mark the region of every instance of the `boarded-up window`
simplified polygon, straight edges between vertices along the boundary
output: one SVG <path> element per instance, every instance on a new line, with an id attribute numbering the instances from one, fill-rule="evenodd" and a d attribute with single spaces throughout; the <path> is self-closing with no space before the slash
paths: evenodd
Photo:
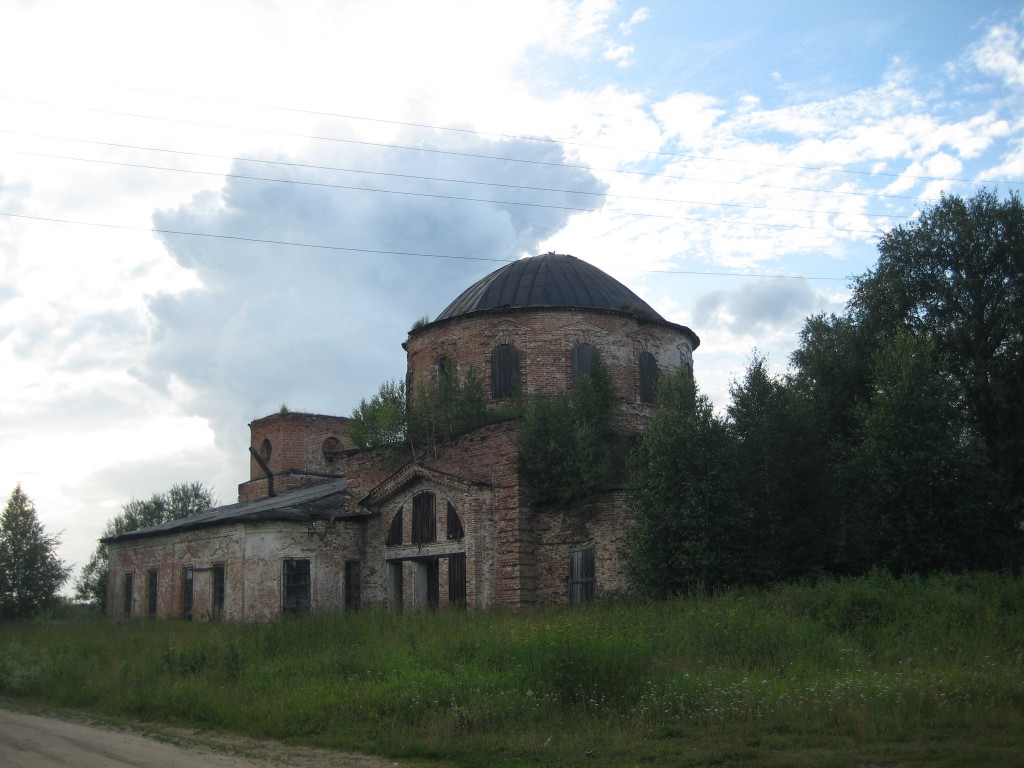
<path id="1" fill-rule="evenodd" d="M 491 369 L 492 399 L 503 399 L 512 397 L 515 393 L 518 386 L 520 374 L 519 351 L 516 347 L 510 344 L 500 344 L 493 348 L 491 355 Z"/>
<path id="2" fill-rule="evenodd" d="M 133 608 L 133 575 L 130 571 L 123 574 L 123 616 L 131 616 Z"/>
<path id="3" fill-rule="evenodd" d="M 311 584 L 310 563 L 309 559 L 288 559 L 283 562 L 283 604 L 282 609 L 284 613 L 298 613 L 308 611 L 310 607 L 310 588 Z"/>
<path id="4" fill-rule="evenodd" d="M 464 531 L 462 523 L 456 510 L 452 504 L 448 501 L 447 508 L 447 525 L 446 538 L 449 540 L 461 540 L 464 536 Z"/>
<path id="5" fill-rule="evenodd" d="M 569 565 L 569 604 L 577 604 L 589 601 L 594 597 L 595 577 L 595 549 L 592 547 L 570 552 Z"/>
<path id="6" fill-rule="evenodd" d="M 194 573 L 192 567 L 184 567 L 182 570 L 182 617 L 186 620 L 191 620 L 193 616 L 194 586 Z"/>
<path id="7" fill-rule="evenodd" d="M 464 553 L 451 555 L 449 558 L 449 604 L 454 607 L 461 608 L 466 608 L 466 557 Z"/>
<path id="8" fill-rule="evenodd" d="M 386 546 L 400 546 L 403 542 L 403 508 L 399 508 L 398 512 L 394 516 L 390 525 L 386 540 Z"/>
<path id="9" fill-rule="evenodd" d="M 413 501 L 412 534 L 412 544 L 422 544 L 436 541 L 436 530 L 435 497 L 432 492 L 426 491 L 414 496 Z"/>
<path id="10" fill-rule="evenodd" d="M 147 577 L 147 600 L 148 614 L 149 618 L 155 618 L 157 614 L 158 578 L 158 572 L 155 570 L 149 570 Z"/>
<path id="11" fill-rule="evenodd" d="M 597 363 L 598 357 L 598 352 L 597 348 L 590 344 L 580 344 L 573 348 L 572 357 L 572 379 L 574 384 L 582 378 L 589 376 Z"/>
<path id="12" fill-rule="evenodd" d="M 655 403 L 657 384 L 657 365 L 656 360 L 653 354 L 649 352 L 644 352 L 640 355 L 639 364 L 639 392 L 640 402 L 645 403 Z"/>
<path id="13" fill-rule="evenodd" d="M 345 583 L 344 587 L 345 603 L 346 610 L 356 610 L 360 607 L 361 597 L 361 586 L 360 582 L 361 574 L 361 566 L 360 561 L 354 560 L 345 560 Z"/>
<path id="14" fill-rule="evenodd" d="M 212 597 L 212 614 L 214 619 L 223 619 L 225 596 L 225 569 L 224 565 L 214 565 L 212 570 L 213 582 L 212 586 L 213 590 Z"/>

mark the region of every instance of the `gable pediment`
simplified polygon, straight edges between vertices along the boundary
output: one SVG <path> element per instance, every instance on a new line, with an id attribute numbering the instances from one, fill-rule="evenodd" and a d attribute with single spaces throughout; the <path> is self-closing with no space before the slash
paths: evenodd
<path id="1" fill-rule="evenodd" d="M 405 466 L 379 484 L 359 501 L 359 505 L 369 508 L 379 506 L 395 496 L 418 484 L 426 482 L 433 484 L 464 491 L 490 484 L 468 479 L 435 470 L 417 463 L 413 463 Z"/>

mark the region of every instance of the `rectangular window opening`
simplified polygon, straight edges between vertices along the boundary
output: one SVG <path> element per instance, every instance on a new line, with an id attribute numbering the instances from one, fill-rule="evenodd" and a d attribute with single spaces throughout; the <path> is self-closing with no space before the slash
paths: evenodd
<path id="1" fill-rule="evenodd" d="M 192 620 L 193 616 L 194 594 L 194 570 L 191 566 L 182 568 L 182 617 L 186 620 Z"/>
<path id="2" fill-rule="evenodd" d="M 588 602 L 593 599 L 595 587 L 595 550 L 592 546 L 587 548 L 570 552 L 569 565 L 569 602 L 573 605 Z"/>
<path id="3" fill-rule="evenodd" d="M 147 580 L 147 591 L 148 613 L 149 618 L 156 618 L 158 605 L 158 572 L 155 570 L 149 570 Z"/>
<path id="4" fill-rule="evenodd" d="M 212 572 L 212 618 L 219 620 L 223 618 L 224 611 L 225 589 L 225 567 L 223 564 L 213 565 Z"/>
<path id="5" fill-rule="evenodd" d="M 360 561 L 354 560 L 345 560 L 345 583 L 344 590 L 346 610 L 358 610 L 361 602 L 361 586 L 360 582 L 361 572 L 361 565 Z"/>
<path id="6" fill-rule="evenodd" d="M 283 600 L 282 611 L 287 614 L 295 614 L 305 612 L 310 609 L 310 596 L 311 580 L 310 559 L 290 559 L 283 562 Z"/>
<path id="7" fill-rule="evenodd" d="M 133 573 L 126 571 L 123 575 L 123 615 L 127 617 L 132 615 L 133 607 Z"/>

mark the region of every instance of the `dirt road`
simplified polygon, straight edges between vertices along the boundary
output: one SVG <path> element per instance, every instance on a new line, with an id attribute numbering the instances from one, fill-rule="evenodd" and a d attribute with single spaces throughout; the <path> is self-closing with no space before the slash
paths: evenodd
<path id="1" fill-rule="evenodd" d="M 0 766 L 7 768 L 47 768 L 70 765 L 79 768 L 106 768 L 124 766 L 135 768 L 264 768 L 268 766 L 293 766 L 297 768 L 391 768 L 399 763 L 377 758 L 316 749 L 286 747 L 277 743 L 227 737 L 178 729 L 160 728 L 150 733 L 132 729 L 100 726 L 83 720 L 73 720 L 14 711 L 0 708 Z"/>

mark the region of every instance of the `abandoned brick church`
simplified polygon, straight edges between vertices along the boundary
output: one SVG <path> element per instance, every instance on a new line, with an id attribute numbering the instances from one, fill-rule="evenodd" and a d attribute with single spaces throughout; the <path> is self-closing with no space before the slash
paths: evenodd
<path id="1" fill-rule="evenodd" d="M 397 466 L 373 450 L 354 447 L 344 417 L 281 412 L 250 423 L 250 479 L 239 486 L 238 503 L 104 540 L 109 551 L 108 604 L 111 615 L 259 621 L 298 611 L 338 611 L 373 605 L 395 610 L 449 606 L 488 607 L 581 602 L 628 588 L 621 551 L 629 522 L 621 483 L 610 482 L 588 516 L 532 508 L 517 466 L 517 420 L 499 421 L 459 436 L 437 453 Z M 411 329 L 405 344 L 408 386 L 443 371 L 461 377 L 474 365 L 495 408 L 518 390 L 526 397 L 568 391 L 599 357 L 616 388 L 629 429 L 641 430 L 653 411 L 657 378 L 691 364 L 699 339 L 689 328 L 667 321 L 629 289 L 592 265 L 571 256 L 551 253 L 508 263 L 462 292 L 434 321 Z"/>

